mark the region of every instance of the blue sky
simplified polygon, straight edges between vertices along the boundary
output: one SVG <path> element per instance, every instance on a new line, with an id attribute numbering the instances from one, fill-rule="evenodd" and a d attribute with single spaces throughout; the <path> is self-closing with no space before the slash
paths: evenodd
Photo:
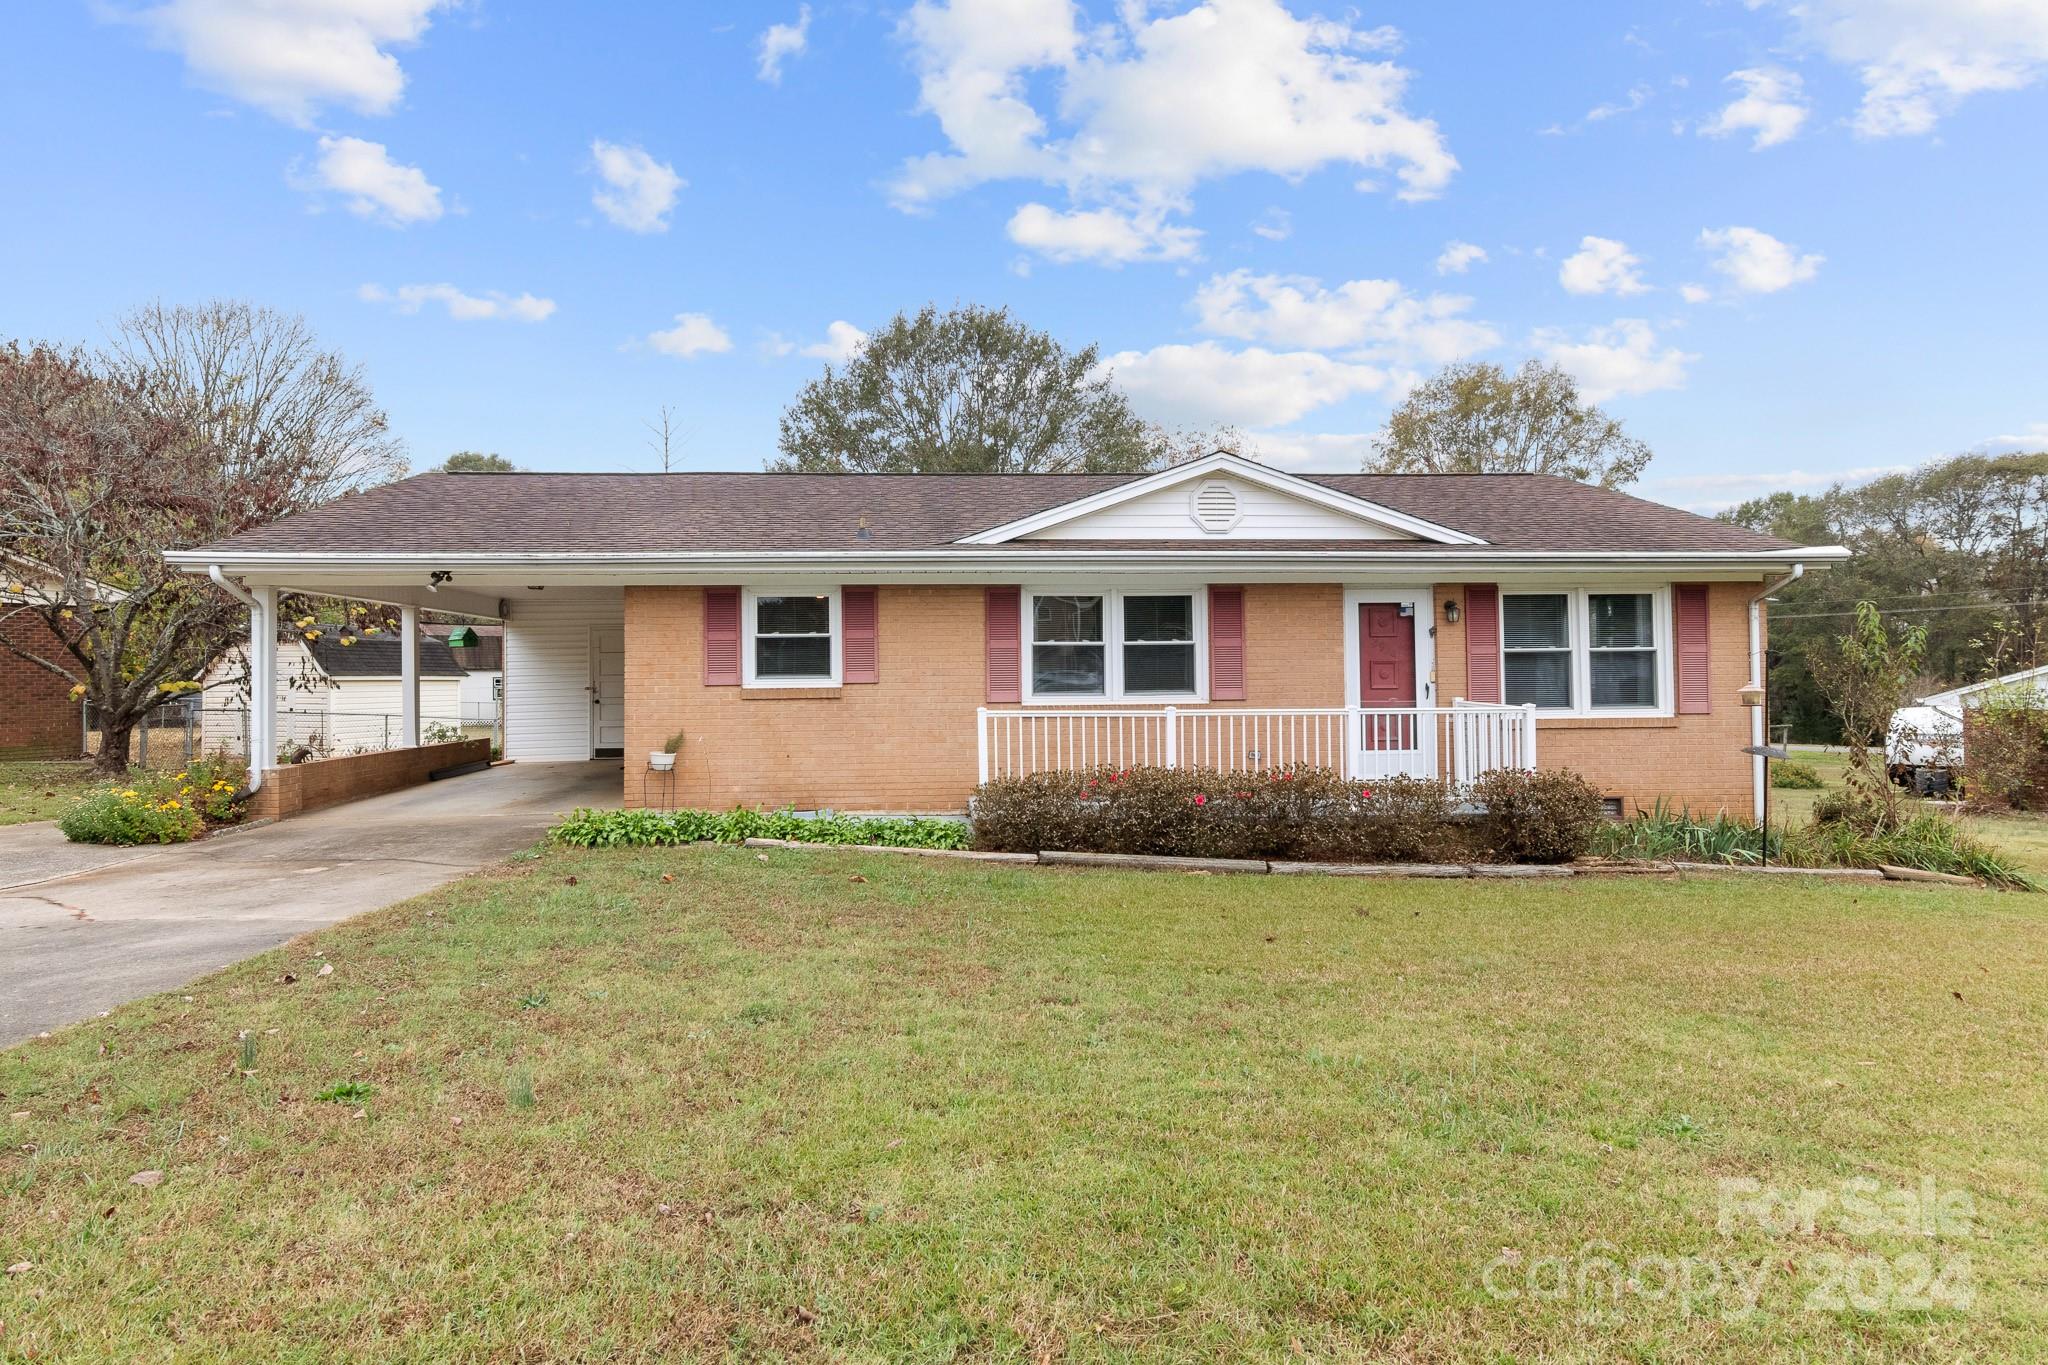
<path id="1" fill-rule="evenodd" d="M 665 402 L 678 414 L 685 468 L 751 468 L 773 455 L 777 416 L 798 386 L 859 332 L 929 300 L 1001 304 L 1075 345 L 1097 342 L 1143 413 L 1176 426 L 1238 425 L 1265 458 L 1297 468 L 1352 469 L 1402 388 L 1447 359 L 1557 359 L 1659 453 L 1640 492 L 1698 508 L 1973 448 L 2048 445 L 2044 344 L 2048 0 L 1826 0 L 1562 6 L 1399 3 L 1316 9 L 1305 0 L 954 0 L 893 4 L 521 4 L 506 0 L 48 0 L 13 10 L 0 74 L 0 331 L 87 342 L 136 302 L 234 296 L 305 314 L 324 340 L 363 364 L 419 468 L 461 448 L 495 450 L 532 469 L 650 469 L 647 424 Z"/>

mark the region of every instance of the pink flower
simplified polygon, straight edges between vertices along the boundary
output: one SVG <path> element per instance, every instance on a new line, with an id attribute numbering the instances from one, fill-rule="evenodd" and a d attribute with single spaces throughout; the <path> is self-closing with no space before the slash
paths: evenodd
<path id="1" fill-rule="evenodd" d="M 1207 798 L 1202 794 L 1198 794 L 1193 797 L 1193 804 L 1198 806 L 1205 805 Z"/>

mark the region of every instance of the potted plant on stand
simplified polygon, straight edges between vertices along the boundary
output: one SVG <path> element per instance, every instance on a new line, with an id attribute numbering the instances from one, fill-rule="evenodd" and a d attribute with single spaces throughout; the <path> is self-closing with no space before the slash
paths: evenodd
<path id="1" fill-rule="evenodd" d="M 661 750 L 650 751 L 648 762 L 651 769 L 655 771 L 673 771 L 684 736 L 680 730 L 670 736 Z"/>

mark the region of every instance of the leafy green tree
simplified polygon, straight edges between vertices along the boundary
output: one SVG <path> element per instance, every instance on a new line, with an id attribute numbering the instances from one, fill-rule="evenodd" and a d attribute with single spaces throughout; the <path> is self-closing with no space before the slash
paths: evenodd
<path id="1" fill-rule="evenodd" d="M 1802 544 L 1842 544 L 1854 552 L 1850 562 L 1807 577 L 1782 592 L 1771 619 L 1771 703 L 1774 721 L 1788 723 L 1796 739 L 1836 742 L 1843 734 L 1806 661 L 1815 642 L 1834 638 L 1867 600 L 1888 614 L 1926 627 L 1920 694 L 2048 662 L 2048 454 L 1963 455 L 1853 487 L 1838 485 L 1816 496 L 1779 492 L 1724 513 L 1725 519 Z"/>
<path id="2" fill-rule="evenodd" d="M 454 473 L 481 473 L 490 474 L 518 472 L 517 467 L 508 459 L 497 454 L 472 451 L 462 451 L 451 455 L 439 468 L 441 472 Z"/>
<path id="3" fill-rule="evenodd" d="M 321 347 L 302 319 L 239 303 L 218 302 L 195 307 L 151 305 L 122 318 L 108 347 L 99 353 L 11 343 L 0 347 L 0 561 L 7 569 L 0 623 L 18 612 L 39 617 L 62 648 L 37 649 L 0 634 L 0 647 L 67 680 L 91 704 L 101 731 L 98 768 L 114 775 L 126 770 L 132 729 L 160 701 L 191 689 L 246 631 L 246 612 L 215 586 L 166 564 L 164 552 L 222 539 L 405 471 L 401 448 L 359 370 Z"/>
<path id="4" fill-rule="evenodd" d="M 781 417 L 778 472 L 985 473 L 1129 472 L 1155 468 L 1172 461 L 1173 439 L 1142 421 L 1099 366 L 1099 347 L 1070 351 L 1052 336 L 1018 321 L 1006 310 L 969 305 L 942 312 L 929 304 L 913 315 L 899 315 L 869 338 L 856 355 L 806 384 Z"/>
<path id="5" fill-rule="evenodd" d="M 1531 360 L 1512 376 L 1494 364 L 1471 362 L 1450 364 L 1410 393 L 1374 440 L 1374 454 L 1365 462 L 1368 471 L 1395 473 L 1543 473 L 1618 488 L 1636 481 L 1653 456 L 1647 444 L 1627 434 L 1620 422 L 1580 397 L 1575 381 L 1563 369 Z"/>

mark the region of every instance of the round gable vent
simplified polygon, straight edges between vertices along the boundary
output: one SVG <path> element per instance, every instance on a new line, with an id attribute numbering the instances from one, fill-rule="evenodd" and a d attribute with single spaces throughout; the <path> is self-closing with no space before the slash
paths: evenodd
<path id="1" fill-rule="evenodd" d="M 1233 529 L 1239 524 L 1243 514 L 1238 491 L 1230 483 L 1219 480 L 1211 480 L 1203 483 L 1194 490 L 1190 500 L 1190 517 L 1204 533 L 1221 534 Z"/>

